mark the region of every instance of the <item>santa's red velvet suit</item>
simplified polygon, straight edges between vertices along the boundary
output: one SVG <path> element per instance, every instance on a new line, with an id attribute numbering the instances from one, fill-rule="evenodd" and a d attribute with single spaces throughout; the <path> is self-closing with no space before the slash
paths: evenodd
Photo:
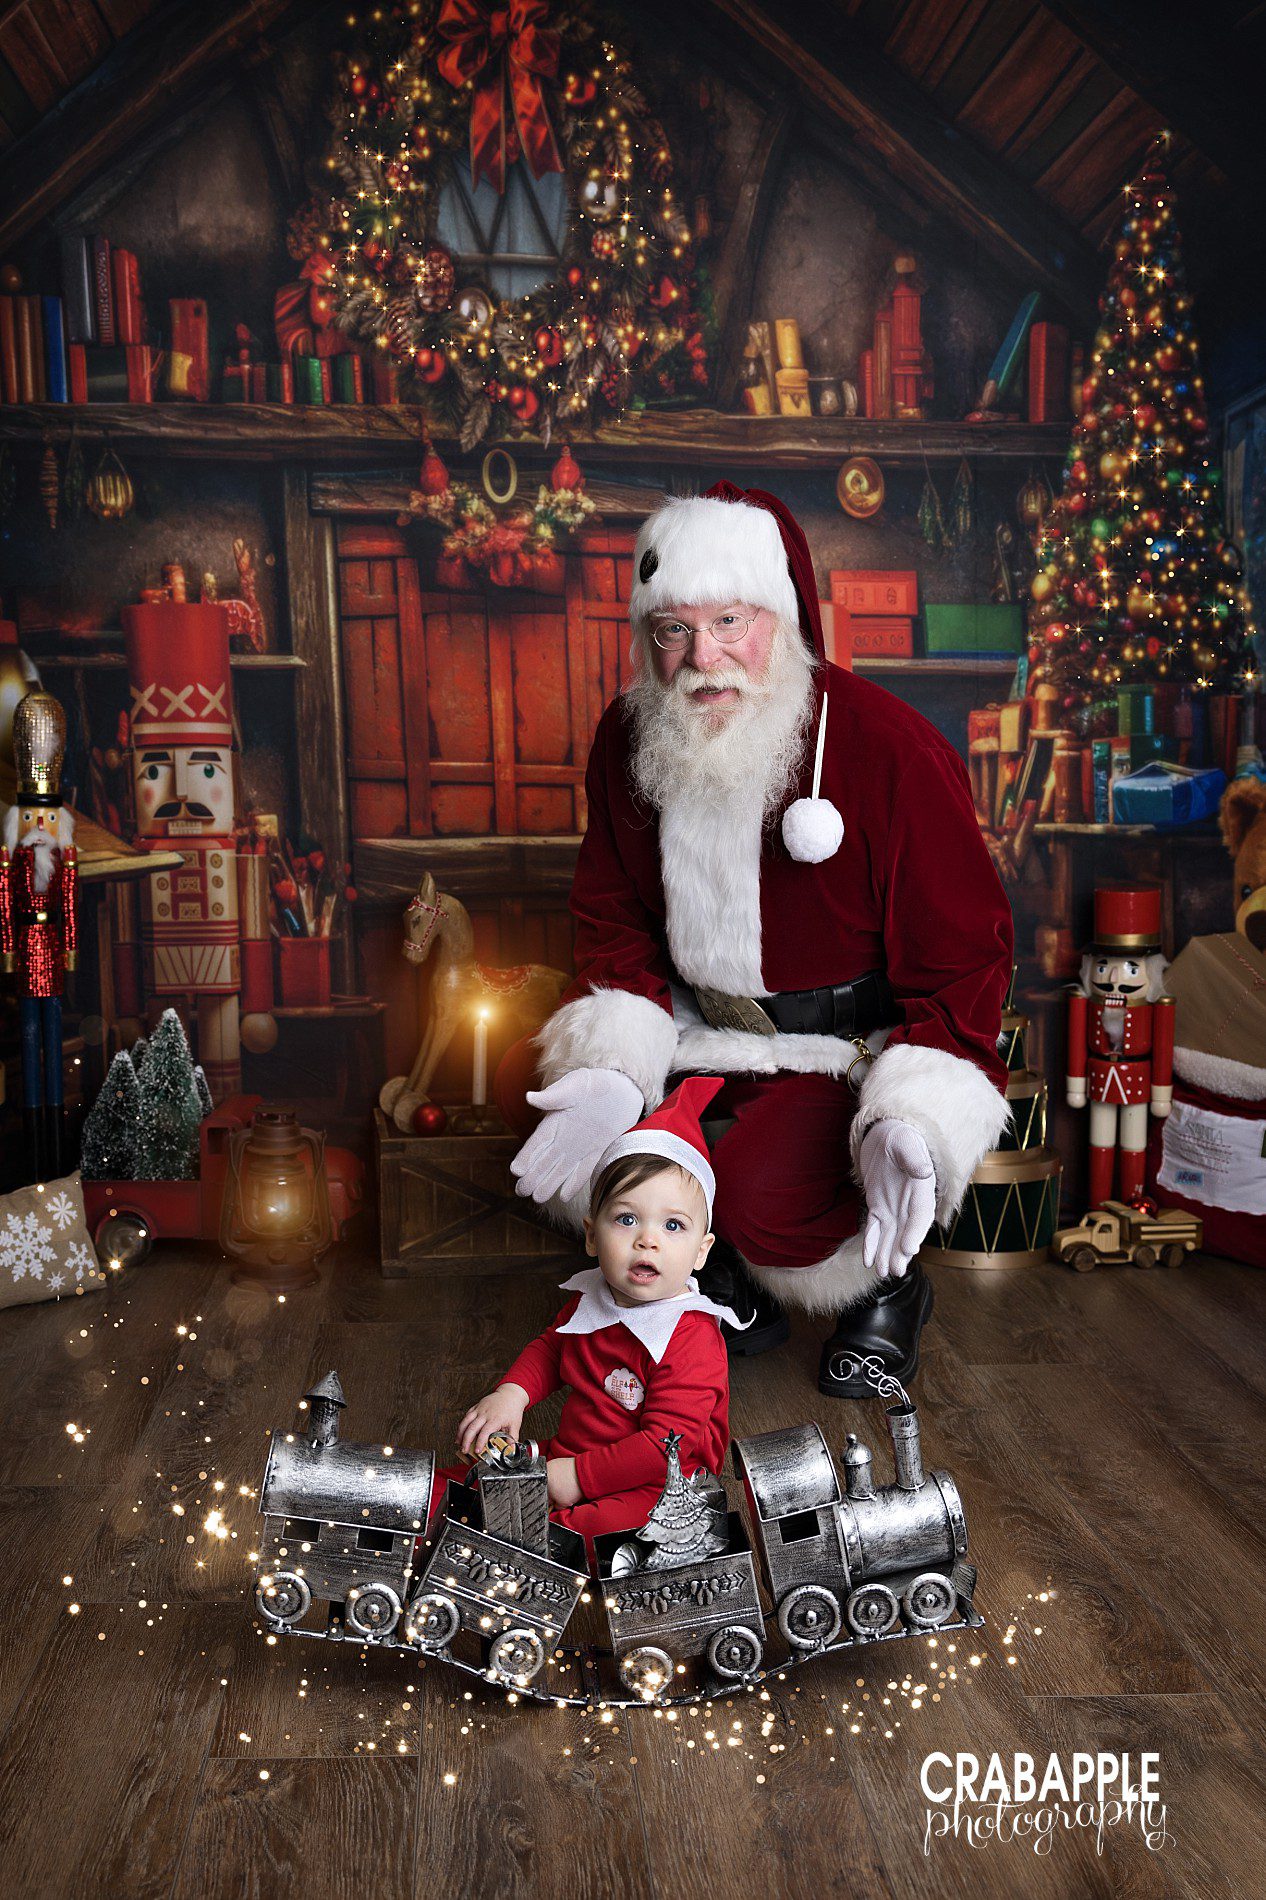
<path id="1" fill-rule="evenodd" d="M 1010 909 L 979 833 L 966 768 L 953 747 L 926 719 L 878 686 L 824 663 L 815 671 L 812 734 L 829 691 L 820 795 L 843 817 L 843 841 L 820 863 L 792 856 L 781 828 L 785 807 L 813 792 L 813 740 L 779 810 L 764 819 L 758 802 L 742 796 L 652 808 L 637 795 L 629 764 L 634 727 L 626 701 L 612 703 L 599 724 L 587 770 L 588 821 L 571 896 L 576 925 L 576 980 L 539 1036 L 539 1074 L 546 1085 L 576 1069 L 620 1071 L 655 1105 L 673 1071 L 694 1071 L 731 1077 L 716 1109 L 737 1117 L 712 1154 L 717 1180 L 715 1227 L 781 1302 L 835 1312 L 874 1290 L 874 1275 L 863 1265 L 855 1168 L 861 1136 L 876 1120 L 908 1121 L 925 1137 L 935 1170 L 937 1220 L 951 1218 L 982 1155 L 993 1146 L 1008 1116 L 997 1038 L 1013 948 Z M 744 601 L 773 608 L 823 654 L 812 563 L 797 529 L 785 554 L 772 515 L 713 496 L 745 497 L 724 485 L 711 496 L 668 505 L 638 539 L 631 616 L 700 601 Z M 901 1022 L 867 1037 L 873 1066 L 841 1036 L 710 1028 L 692 991 L 700 987 L 749 998 L 845 983 L 886 970 Z"/>

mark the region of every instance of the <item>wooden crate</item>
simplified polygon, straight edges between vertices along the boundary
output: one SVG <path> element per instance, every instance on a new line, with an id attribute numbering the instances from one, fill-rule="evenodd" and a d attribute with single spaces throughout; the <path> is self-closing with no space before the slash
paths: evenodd
<path id="1" fill-rule="evenodd" d="M 521 1142 L 513 1135 L 405 1136 L 375 1107 L 374 1120 L 379 1201 L 381 1270 L 384 1278 L 419 1277 L 476 1267 L 483 1273 L 537 1266 L 578 1268 L 578 1247 L 538 1217 L 532 1204 L 515 1195 L 509 1164 Z"/>

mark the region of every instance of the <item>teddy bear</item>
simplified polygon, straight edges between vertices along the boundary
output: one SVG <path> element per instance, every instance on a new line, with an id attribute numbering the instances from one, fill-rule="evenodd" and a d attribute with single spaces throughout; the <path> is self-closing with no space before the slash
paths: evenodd
<path id="1" fill-rule="evenodd" d="M 1234 862 L 1234 899 L 1236 907 L 1236 929 L 1258 949 L 1266 952 L 1266 780 L 1251 773 L 1232 780 L 1223 795 L 1219 812 L 1222 839 Z"/>

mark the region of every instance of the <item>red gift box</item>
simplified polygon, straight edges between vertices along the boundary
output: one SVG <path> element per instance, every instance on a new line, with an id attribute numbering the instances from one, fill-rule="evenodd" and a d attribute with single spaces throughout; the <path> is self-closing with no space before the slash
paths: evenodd
<path id="1" fill-rule="evenodd" d="M 897 615 L 912 617 L 917 613 L 918 574 L 912 571 L 852 570 L 831 570 L 830 579 L 832 604 L 857 617 Z"/>

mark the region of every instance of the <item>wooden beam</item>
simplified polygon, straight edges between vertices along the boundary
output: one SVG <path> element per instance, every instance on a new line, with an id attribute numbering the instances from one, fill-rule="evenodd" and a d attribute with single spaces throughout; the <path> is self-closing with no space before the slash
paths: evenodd
<path id="1" fill-rule="evenodd" d="M 716 393 L 719 407 L 728 409 L 735 405 L 743 346 L 751 313 L 754 276 L 794 116 L 793 101 L 786 96 L 766 116 L 748 158 L 736 202 L 712 275 L 716 308 L 723 313 L 717 348 Z"/>
<path id="2" fill-rule="evenodd" d="M 321 843 L 330 862 L 340 864 L 350 859 L 350 832 L 345 763 L 347 753 L 333 522 L 310 513 L 305 473 L 288 467 L 283 476 L 285 584 L 289 607 L 292 651 L 306 663 L 296 678 L 294 692 L 295 726 L 299 750 L 300 826 Z M 343 992 L 352 988 L 351 951 L 346 905 L 338 907 L 334 935 L 334 986 Z"/>
<path id="3" fill-rule="evenodd" d="M 1250 43 L 1251 29 L 1243 34 L 1243 45 L 1237 48 L 1235 27 L 1201 32 L 1159 22 L 1154 0 L 1042 0 L 1047 11 L 1063 23 L 1116 78 L 1160 114 L 1167 127 L 1190 142 L 1225 173 L 1239 189 L 1266 170 L 1266 153 L 1260 131 L 1262 42 Z"/>
<path id="4" fill-rule="evenodd" d="M 354 880 L 362 905 L 393 905 L 413 894 L 424 871 L 431 870 L 441 888 L 464 901 L 474 898 L 553 895 L 564 899 L 570 892 L 580 840 L 577 836 L 565 834 L 556 836 L 491 836 L 472 838 L 360 838 L 355 845 Z"/>
<path id="5" fill-rule="evenodd" d="M 736 28 L 800 87 L 807 105 L 842 123 L 937 211 L 952 218 L 1015 275 L 1047 292 L 1080 320 L 1093 313 L 1103 271 L 1097 259 L 1076 229 L 971 139 L 831 5 L 812 0 L 797 8 L 794 27 L 783 25 L 776 11 L 758 6 L 755 0 L 699 0 L 695 19 L 715 18 L 719 34 Z"/>
<path id="6" fill-rule="evenodd" d="M 314 514 L 330 514 L 342 517 L 396 515 L 407 510 L 409 494 L 414 485 L 412 477 L 388 474 L 354 473 L 314 473 L 309 480 L 309 504 Z M 589 479 L 585 489 L 603 521 L 621 520 L 640 521 L 656 510 L 666 498 L 663 487 L 646 487 Z M 529 488 L 538 478 L 530 477 Z"/>
<path id="7" fill-rule="evenodd" d="M 157 119 L 184 105 L 266 30 L 284 24 L 287 15 L 303 18 L 308 10 L 294 0 L 244 0 L 224 6 L 206 4 L 206 0 L 180 0 L 175 6 L 163 7 L 117 44 L 104 60 L 50 110 L 27 135 L 6 151 L 0 170 L 0 255 L 51 214 L 66 196 L 117 155 Z"/>

